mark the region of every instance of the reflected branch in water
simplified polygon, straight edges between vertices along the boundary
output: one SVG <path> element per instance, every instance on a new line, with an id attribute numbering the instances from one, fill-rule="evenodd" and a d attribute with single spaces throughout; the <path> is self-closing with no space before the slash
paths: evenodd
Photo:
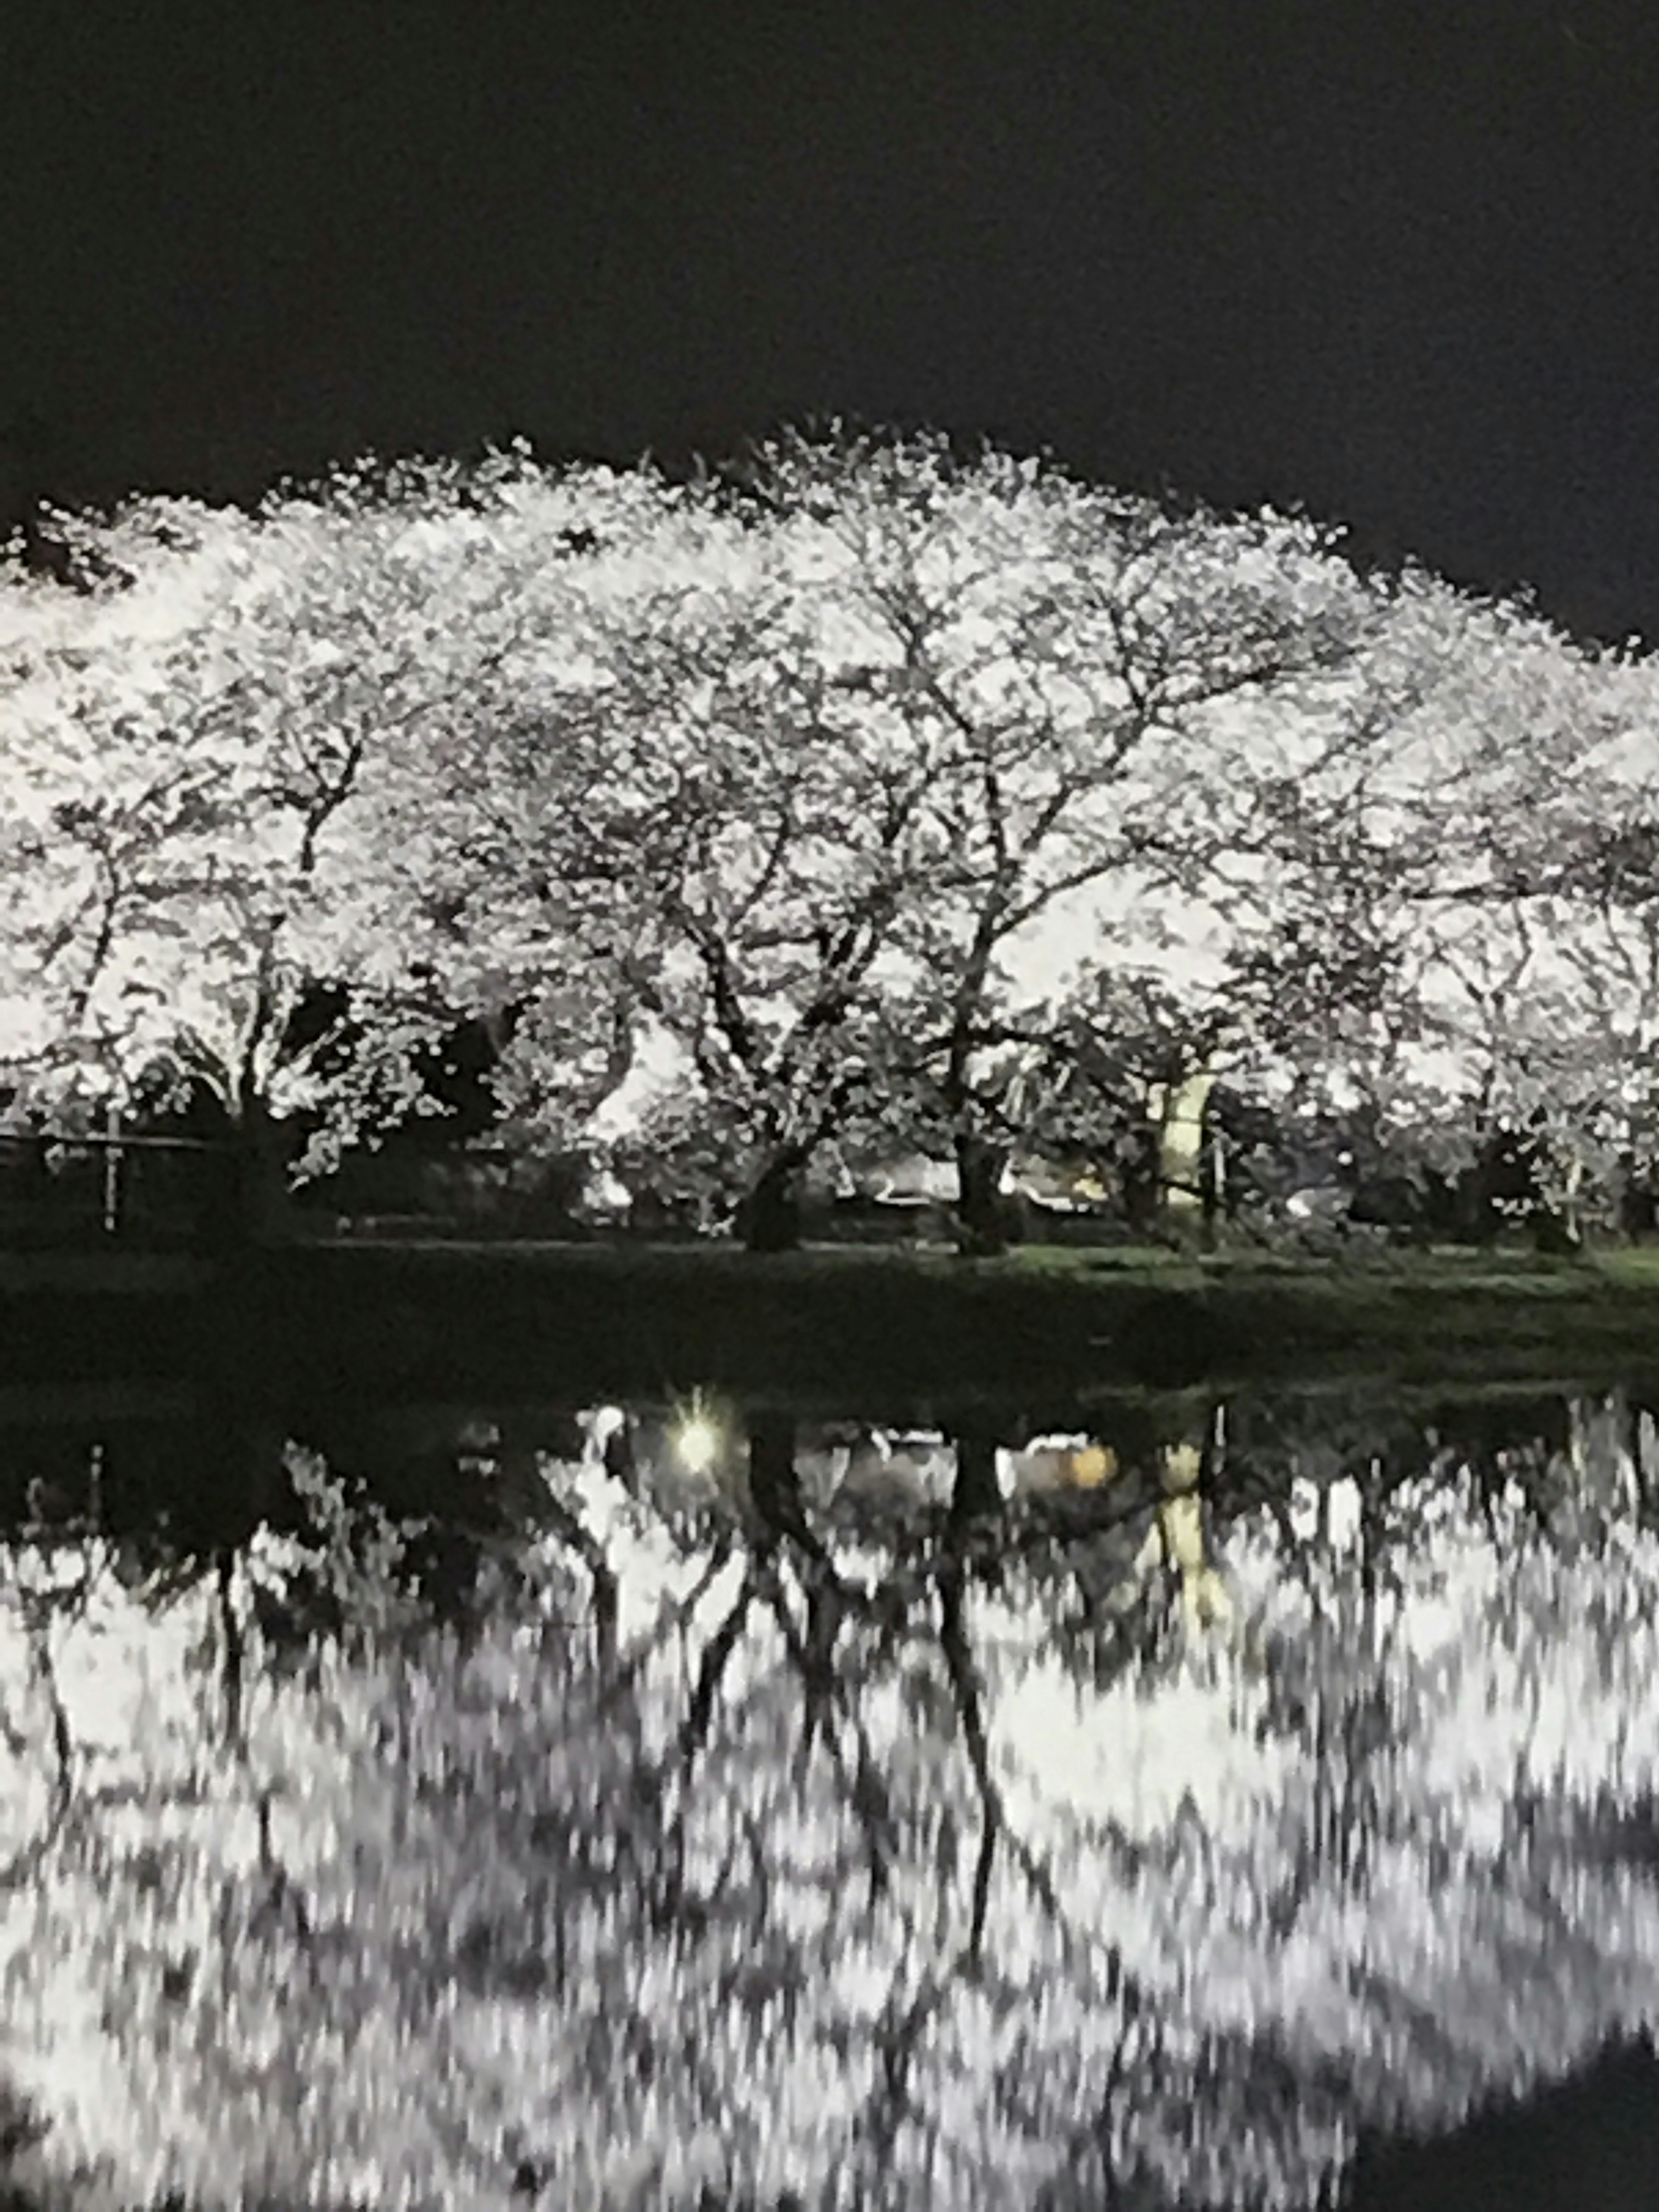
<path id="1" fill-rule="evenodd" d="M 675 1627 L 684 1628 L 693 1618 L 702 1602 L 734 1555 L 737 1540 L 731 1528 L 723 1526 L 717 1532 L 710 1547 L 707 1564 L 697 1581 L 683 1598 L 671 1603 L 667 1615 Z"/>
<path id="2" fill-rule="evenodd" d="M 940 1577 L 940 1642 L 981 1809 L 981 1838 L 975 1878 L 972 1916 L 967 1956 L 975 1966 L 980 1962 L 997 1844 L 1006 1838 L 1013 1857 L 1050 1922 L 1061 1920 L 1058 1902 L 1048 1873 L 1022 1840 L 1007 1829 L 1001 1794 L 991 1772 L 988 1739 L 983 1709 L 983 1687 L 970 1651 L 964 1620 L 964 1585 L 959 1565 L 951 1564 Z"/>
<path id="3" fill-rule="evenodd" d="M 708 1737 L 721 1680 L 744 1632 L 751 1607 L 760 1592 L 757 1565 L 751 1562 L 737 1598 L 706 1646 L 687 1712 L 678 1736 L 677 1751 L 682 1773 L 688 1776 Z"/>
<path id="4" fill-rule="evenodd" d="M 896 1846 L 889 1796 L 853 1697 L 836 1665 L 836 1644 L 849 1613 L 871 1609 L 867 1601 L 844 1580 L 825 1547 L 806 1521 L 795 1462 L 796 1425 L 793 1416 L 765 1411 L 752 1415 L 750 1425 L 750 1497 L 769 1539 L 764 1560 L 766 1594 L 805 1697 L 805 1726 L 797 1772 L 804 1775 L 816 1742 L 823 1742 L 847 1802 L 857 1816 L 866 1839 L 872 1904 L 883 1893 Z M 806 1601 L 806 1621 L 804 1633 L 789 1611 L 779 1571 L 783 1559 L 793 1558 Z M 835 1731 L 837 1712 L 843 1715 L 854 1736 L 855 1757 L 849 1762 Z"/>
<path id="5" fill-rule="evenodd" d="M 242 1699 L 246 1650 L 242 1627 L 236 1611 L 234 1589 L 235 1554 L 227 1547 L 218 1553 L 216 1563 L 216 1594 L 222 1648 L 222 1675 L 224 1700 L 224 1726 L 227 1748 L 237 1758 L 245 1757 L 246 1749 L 243 1723 Z"/>
<path id="6" fill-rule="evenodd" d="M 806 1693 L 806 1717 L 799 1772 L 803 1775 L 814 1742 L 823 1742 L 842 1798 L 857 1820 L 865 1844 L 872 1906 L 884 1895 L 897 1843 L 889 1795 L 872 1751 L 868 1732 L 849 1689 L 834 1663 L 832 1635 L 830 1650 L 816 1650 L 791 1615 L 775 1561 L 768 1559 L 762 1571 L 762 1589 L 783 1637 L 787 1652 Z M 849 1760 L 835 1727 L 838 1713 L 844 1717 L 854 1739 L 854 1758 Z"/>
<path id="7" fill-rule="evenodd" d="M 1005 1505 L 997 1467 L 998 1437 L 994 1425 L 968 1414 L 957 1414 L 945 1422 L 945 1431 L 954 1441 L 957 1460 L 949 1512 L 951 1523 L 955 1528 L 969 1522 L 1000 1515 Z"/>
<path id="8" fill-rule="evenodd" d="M 793 1416 L 758 1407 L 750 1416 L 748 1426 L 749 1498 L 768 1551 L 781 1540 L 793 1546 L 804 1560 L 803 1581 L 810 1589 L 830 1595 L 839 1604 L 848 1596 L 831 1555 L 807 1521 L 796 1462 L 797 1425 Z"/>
<path id="9" fill-rule="evenodd" d="M 232 1590 L 221 1555 L 180 1626 L 142 1603 L 110 1566 L 84 1624 L 51 1620 L 58 1699 L 73 1729 L 75 1801 L 98 1811 L 39 1871 L 59 1960 L 22 1959 L 44 2007 L 86 1985 L 85 2053 L 112 2103 L 92 2112 L 60 2066 L 59 2140 L 79 2129 L 210 2201 L 339 2202 L 327 2146 L 347 2139 L 380 2170 L 349 2182 L 364 2201 L 505 2203 L 518 2161 L 532 2159 L 547 2203 L 830 2202 L 981 2212 L 995 2203 L 1307 2207 L 1362 2119 L 1455 2120 L 1468 2101 L 1562 2068 L 1611 2023 L 1654 2010 L 1659 1893 L 1627 1828 L 1655 1787 L 1646 1708 L 1659 1553 L 1635 1526 L 1603 1423 L 1584 1419 L 1577 1486 L 1543 1516 L 1418 1450 L 1398 1460 L 1357 1423 L 1275 1523 L 1271 1489 L 1243 1501 L 1184 1480 L 1155 1495 L 1165 1427 L 1118 1493 L 1017 1502 L 970 1529 L 939 1513 L 836 1521 L 833 1583 L 789 1528 L 627 1496 L 585 1459 L 562 1494 L 615 1585 L 620 1654 L 608 1677 L 586 1638 L 544 1634 L 546 1613 L 592 1571 L 553 1517 L 527 1530 L 516 1568 L 471 1595 L 476 1639 L 365 1595 L 365 1632 L 342 1645 L 316 1609 L 304 1617 L 326 1661 L 317 1686 L 273 1678 L 249 1600 L 284 1561 L 274 1538 Z M 1269 1673 L 1224 1637 L 1209 1667 L 1167 1667 L 1162 1647 L 1103 1691 L 1087 1681 L 1054 1599 L 1075 1580 L 1104 1611 L 1150 1527 L 1159 1567 L 1134 1616 L 1161 1611 L 1171 1641 L 1181 1571 L 1221 1573 Z M 168 1714 L 151 1705 L 116 1745 L 89 1671 L 115 1619 L 170 1674 Z M 218 1742 L 218 1700 L 194 1686 L 206 1631 L 225 1659 L 234 1624 L 246 1639 L 240 1715 L 271 1793 L 263 1808 Z M 53 1731 L 46 1692 L 11 1717 L 11 1747 L 46 1774 Z M 369 1529 L 346 1547 L 352 1572 L 392 1572 Z M 804 1774 L 794 1760 L 804 1692 L 823 1724 Z M 1276 1929 L 1273 1893 L 1300 1874 L 1298 1908 Z M 829 1508 L 801 1474 L 808 1535 Z M 979 1574 L 994 1551 L 1008 1568 L 994 1598 Z"/>
<path id="10" fill-rule="evenodd" d="M 27 1586 L 14 1571 L 12 1601 L 22 1625 L 30 1656 L 27 1692 L 44 1705 L 52 1750 L 53 1776 L 45 1820 L 40 1830 L 0 1869 L 0 1894 L 25 1886 L 42 1864 L 67 1822 L 74 1803 L 76 1746 L 69 1716 L 59 1690 L 51 1644 L 52 1625 L 63 1594 L 57 1589 L 47 1594 Z M 72 1613 L 81 1615 L 95 1571 L 90 1556 L 82 1556 L 82 1576 L 72 1592 Z M 29 1755 L 28 1731 L 15 1728 L 8 1713 L 3 1723 L 8 1747 L 20 1761 Z"/>
<path id="11" fill-rule="evenodd" d="M 948 1999 L 952 1977 L 939 1977 L 928 1972 L 907 2005 L 896 1982 L 890 1990 L 873 2033 L 880 2074 L 866 2109 L 864 2127 L 874 2176 L 884 2185 L 890 2182 L 898 2132 L 906 2119 L 925 2119 L 910 2091 L 910 2075 L 916 2048 L 924 2029 Z"/>

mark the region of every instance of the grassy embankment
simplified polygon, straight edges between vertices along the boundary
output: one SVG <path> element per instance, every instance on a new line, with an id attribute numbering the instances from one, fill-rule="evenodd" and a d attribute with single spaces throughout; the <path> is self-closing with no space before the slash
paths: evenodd
<path id="1" fill-rule="evenodd" d="M 996 1261 L 963 1261 L 944 1251 L 823 1247 L 764 1260 L 721 1247 L 409 1245 L 329 1248 L 271 1256 L 258 1296 L 268 1339 L 328 1368 L 440 1378 L 570 1372 L 619 1392 L 718 1380 L 738 1385 L 861 1377 L 932 1389 L 991 1387 L 997 1379 L 1177 1382 L 1188 1379 L 1368 1372 L 1401 1381 L 1659 1371 L 1659 1252 L 1620 1250 L 1564 1261 L 1516 1253 L 1384 1254 L 1345 1260 L 1236 1253 L 1198 1259 L 1157 1250 L 1024 1248 Z"/>
<path id="2" fill-rule="evenodd" d="M 142 1255 L 85 1260 L 72 1285 L 0 1279 L 0 1374 L 166 1370 L 200 1361 L 281 1370 L 303 1380 L 427 1384 L 577 1380 L 590 1388 L 646 1394 L 702 1382 L 744 1386 L 901 1382 L 914 1389 L 989 1389 L 1000 1380 L 1083 1383 L 1360 1374 L 1402 1381 L 1659 1373 L 1659 1250 L 1611 1250 L 1574 1261 L 1454 1250 L 1322 1258 L 1244 1251 L 1192 1257 L 1158 1249 L 1024 1247 L 995 1261 L 963 1261 L 942 1249 L 822 1247 L 763 1260 L 722 1245 L 352 1243 L 271 1249 L 220 1274 L 182 1267 L 166 1285 L 144 1279 Z"/>

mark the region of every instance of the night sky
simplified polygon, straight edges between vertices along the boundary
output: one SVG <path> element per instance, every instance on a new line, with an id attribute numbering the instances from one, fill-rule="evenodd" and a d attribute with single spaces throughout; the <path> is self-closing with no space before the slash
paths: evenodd
<path id="1" fill-rule="evenodd" d="M 0 469 L 9 522 L 31 496 L 102 501 L 140 486 L 239 496 L 364 448 L 464 451 L 520 433 L 550 457 L 719 456 L 782 421 L 826 414 L 992 434 L 1126 488 L 1170 489 L 1228 507 L 1270 501 L 1349 525 L 1365 558 L 1410 554 L 1471 586 L 1534 588 L 1545 610 L 1585 633 L 1659 635 L 1659 10 L 1449 0 L 1159 0 L 931 8 L 899 0 L 514 5 L 514 0 L 236 0 L 224 6 L 0 2 Z"/>

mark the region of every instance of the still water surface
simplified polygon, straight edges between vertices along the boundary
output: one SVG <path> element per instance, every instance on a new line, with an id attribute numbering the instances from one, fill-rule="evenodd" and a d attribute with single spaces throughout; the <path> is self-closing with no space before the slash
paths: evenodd
<path id="1" fill-rule="evenodd" d="M 1099 1399 L 1042 1413 L 740 1407 L 696 1393 L 658 1407 L 343 1406 L 319 1410 L 15 1425 L 0 1441 L 0 2172 L 33 2203 L 204 2206 L 1131 2208 L 1471 2203 L 1502 2174 L 1504 2203 L 1648 2203 L 1659 2162 L 1659 2096 L 1642 2043 L 1659 2009 L 1659 1402 L 1638 1389 L 1439 1406 L 1364 1393 Z M 1470 2116 L 1515 2100 L 1534 2118 L 1468 2134 Z M 1401 2141 L 1444 2135 L 1449 2146 L 1413 2164 Z"/>

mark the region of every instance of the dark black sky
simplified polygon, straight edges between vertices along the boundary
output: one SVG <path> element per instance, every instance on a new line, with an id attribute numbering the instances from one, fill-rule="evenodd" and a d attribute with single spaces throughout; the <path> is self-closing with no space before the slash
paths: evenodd
<path id="1" fill-rule="evenodd" d="M 1659 9 L 1458 0 L 1085 0 L 1076 6 L 785 0 L 772 7 L 397 0 L 147 0 L 131 6 L 0 4 L 0 422 L 40 428 L 11 447 L 9 493 L 102 499 L 142 484 L 236 495 L 362 447 L 464 448 L 520 431 L 550 454 L 720 453 L 781 419 L 827 411 L 993 433 L 1127 487 L 1169 484 L 1227 506 L 1268 499 L 1354 525 L 1364 550 L 1412 553 L 1464 582 L 1532 586 L 1547 611 L 1585 630 L 1659 634 Z"/>

